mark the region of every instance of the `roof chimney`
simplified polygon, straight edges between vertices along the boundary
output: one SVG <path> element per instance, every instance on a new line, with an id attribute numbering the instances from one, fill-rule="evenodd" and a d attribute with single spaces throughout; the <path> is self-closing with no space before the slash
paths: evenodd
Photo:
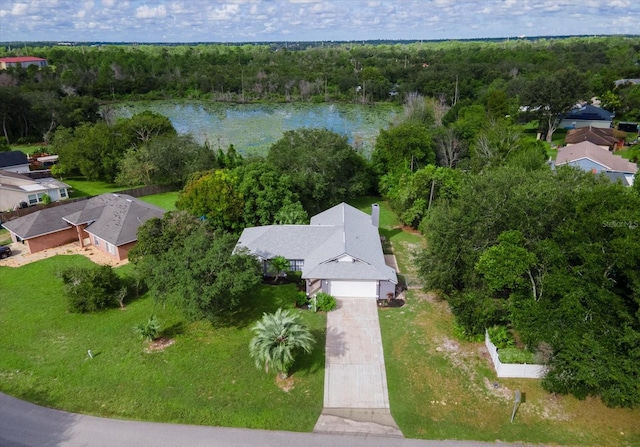
<path id="1" fill-rule="evenodd" d="M 379 204 L 376 203 L 372 204 L 371 222 L 373 226 L 378 227 L 379 227 L 380 213 L 380 211 Z"/>

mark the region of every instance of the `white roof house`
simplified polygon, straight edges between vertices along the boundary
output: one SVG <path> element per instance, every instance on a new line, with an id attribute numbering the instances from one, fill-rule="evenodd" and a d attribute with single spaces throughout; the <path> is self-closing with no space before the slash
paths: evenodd
<path id="1" fill-rule="evenodd" d="M 314 294 L 320 291 L 343 297 L 360 297 L 383 298 L 390 294 L 394 294 L 398 282 L 395 270 L 386 264 L 378 231 L 379 209 L 376 203 L 371 216 L 345 203 L 342 203 L 312 217 L 309 225 L 276 225 L 246 228 L 243 232 L 237 244 L 237 248 L 244 247 L 262 261 L 266 274 L 268 270 L 268 261 L 281 255 L 290 261 L 290 270 L 302 271 L 302 278 L 306 280 L 308 294 Z"/>
<path id="2" fill-rule="evenodd" d="M 0 210 L 11 210 L 20 207 L 22 202 L 28 205 L 34 205 L 43 202 L 45 194 L 50 197 L 51 201 L 67 200 L 71 186 L 56 179 L 51 177 L 32 179 L 26 175 L 13 172 L 0 170 Z"/>

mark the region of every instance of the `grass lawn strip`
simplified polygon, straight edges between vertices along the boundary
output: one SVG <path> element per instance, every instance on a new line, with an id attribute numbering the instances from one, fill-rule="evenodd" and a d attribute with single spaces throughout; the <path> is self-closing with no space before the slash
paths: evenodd
<path id="1" fill-rule="evenodd" d="M 188 323 L 173 307 L 154 308 L 153 300 L 145 296 L 128 304 L 124 311 L 117 309 L 85 315 L 67 313 L 60 282 L 54 275 L 58 269 L 73 265 L 86 265 L 91 261 L 79 256 L 58 256 L 17 268 L 0 267 L 0 282 L 3 286 L 0 305 L 0 389 L 8 394 L 43 405 L 98 416 L 153 421 L 299 431 L 311 431 L 321 411 L 323 398 L 325 315 L 298 311 L 317 339 L 317 348 L 311 355 L 302 355 L 293 367 L 294 387 L 287 393 L 276 386 L 274 375 L 257 370 L 249 357 L 247 345 L 252 335 L 248 327 L 265 312 L 272 312 L 279 306 L 292 307 L 296 288 L 292 285 L 262 287 L 245 313 L 239 316 L 239 326 L 215 329 L 207 322 Z M 165 329 L 163 335 L 176 340 L 174 344 L 159 352 L 145 353 L 145 343 L 134 334 L 133 327 L 155 313 Z M 117 269 L 123 271 L 133 267 L 129 265 Z M 86 353 L 90 348 L 93 354 L 93 360 Z"/>
<path id="2" fill-rule="evenodd" d="M 99 181 L 89 181 L 82 178 L 77 178 L 72 177 L 61 179 L 62 182 L 69 184 L 72 188 L 71 198 L 74 198 L 99 195 L 105 193 L 115 192 L 127 189 L 127 187 L 119 186 L 110 183 Z"/>
<path id="3" fill-rule="evenodd" d="M 162 193 L 139 197 L 139 200 L 155 205 L 168 211 L 172 211 L 176 210 L 175 204 L 179 196 L 180 192 L 175 190 L 174 192 L 170 192 Z"/>

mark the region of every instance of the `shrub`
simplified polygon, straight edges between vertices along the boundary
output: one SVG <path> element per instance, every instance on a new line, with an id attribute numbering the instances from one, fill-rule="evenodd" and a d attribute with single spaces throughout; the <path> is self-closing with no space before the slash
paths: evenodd
<path id="1" fill-rule="evenodd" d="M 51 197 L 47 194 L 44 194 L 42 198 L 42 203 L 45 204 L 50 204 L 52 201 Z"/>
<path id="2" fill-rule="evenodd" d="M 316 302 L 317 310 L 328 312 L 334 310 L 337 304 L 336 299 L 332 296 L 324 292 L 320 292 L 316 297 Z"/>
<path id="3" fill-rule="evenodd" d="M 306 292 L 301 291 L 296 294 L 295 301 L 295 303 L 297 307 L 302 307 L 307 305 L 308 303 L 308 298 Z"/>
<path id="4" fill-rule="evenodd" d="M 515 346 L 515 341 L 512 335 L 509 331 L 505 326 L 494 325 L 488 329 L 489 338 L 494 345 L 499 349 L 507 348 Z"/>
<path id="5" fill-rule="evenodd" d="M 69 308 L 71 312 L 80 313 L 93 312 L 116 304 L 116 299 L 118 292 L 121 288 L 121 281 L 110 266 L 106 265 L 97 265 L 90 267 L 73 267 L 63 270 L 60 274 L 64 284 L 65 290 L 65 294 L 68 298 Z"/>
<path id="6" fill-rule="evenodd" d="M 158 337 L 161 330 L 161 326 L 159 322 L 153 314 L 147 321 L 138 325 L 134 328 L 135 332 L 144 340 L 151 341 Z"/>
<path id="7" fill-rule="evenodd" d="M 456 318 L 456 322 L 461 325 L 470 336 L 480 335 L 483 339 L 485 328 L 497 325 L 504 324 L 508 318 L 508 311 L 506 307 L 505 300 L 497 300 L 492 298 L 481 292 L 469 291 L 452 293 L 447 299 Z"/>
<path id="8" fill-rule="evenodd" d="M 498 353 L 499 358 L 502 363 L 529 364 L 535 364 L 535 358 L 534 353 L 516 348 L 512 347 L 500 349 L 499 348 Z"/>

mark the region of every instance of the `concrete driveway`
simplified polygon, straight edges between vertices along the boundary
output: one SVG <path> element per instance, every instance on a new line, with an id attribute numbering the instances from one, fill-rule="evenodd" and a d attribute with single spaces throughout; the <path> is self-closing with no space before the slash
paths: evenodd
<path id="1" fill-rule="evenodd" d="M 313 431 L 320 432 L 343 433 L 364 433 L 391 436 L 402 436 L 390 413 L 386 374 L 376 298 L 337 298 L 338 304 L 336 310 L 327 313 L 327 325 L 324 394 L 324 410 Z"/>

